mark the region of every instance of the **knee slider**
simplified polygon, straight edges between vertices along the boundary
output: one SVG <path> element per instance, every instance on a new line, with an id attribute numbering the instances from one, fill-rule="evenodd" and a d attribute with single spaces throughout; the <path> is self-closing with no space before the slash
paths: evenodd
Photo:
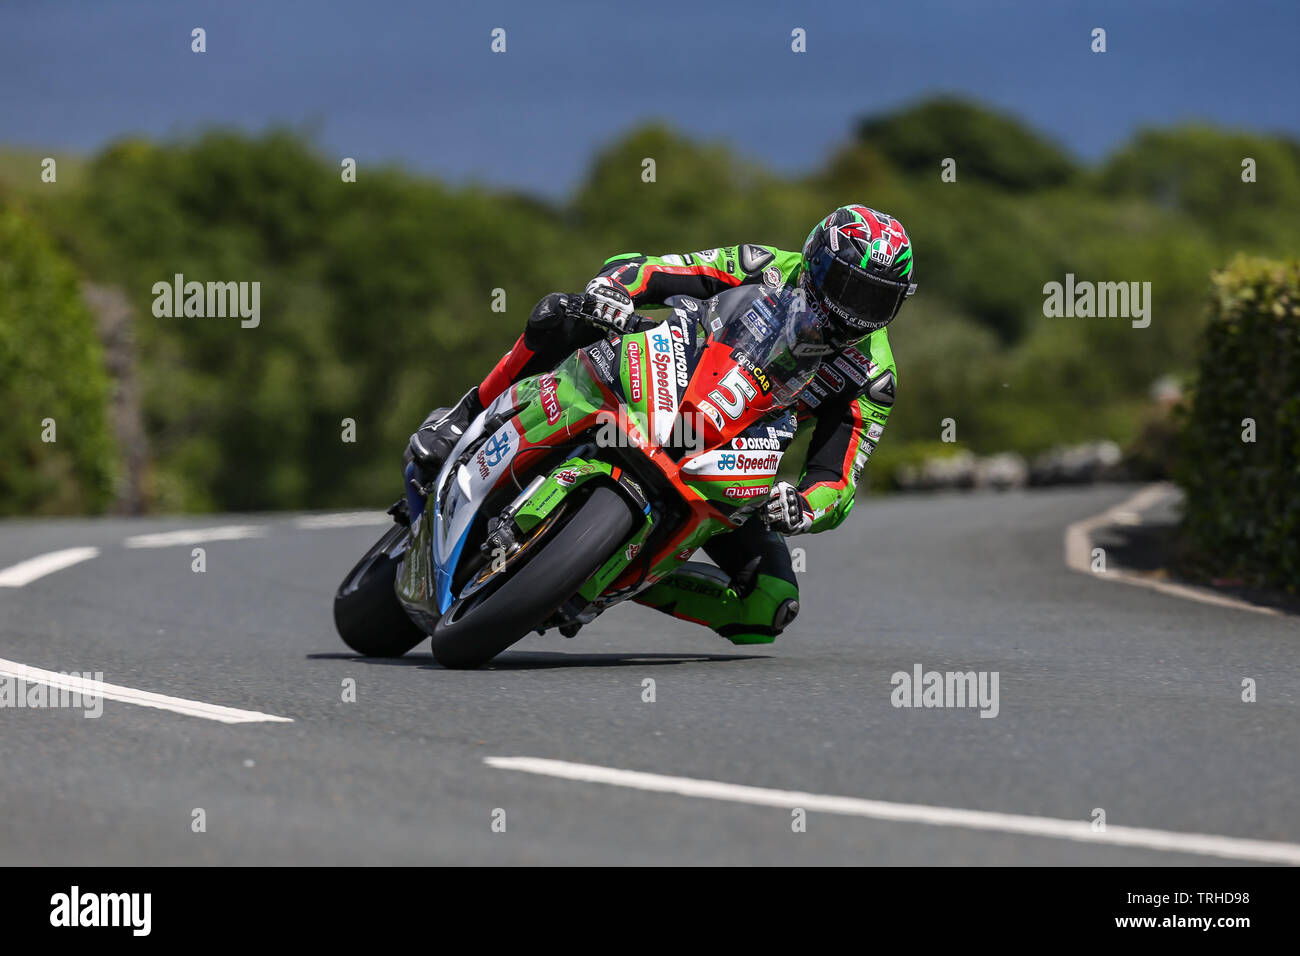
<path id="1" fill-rule="evenodd" d="M 798 614 L 800 606 L 797 598 L 786 598 L 778 607 L 774 615 L 772 626 L 774 631 L 779 635 L 788 625 L 794 621 Z"/>

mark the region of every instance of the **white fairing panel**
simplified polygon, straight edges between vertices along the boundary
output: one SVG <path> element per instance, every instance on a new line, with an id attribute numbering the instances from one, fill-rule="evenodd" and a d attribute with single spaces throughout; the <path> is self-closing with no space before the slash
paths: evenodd
<path id="1" fill-rule="evenodd" d="M 434 556 L 436 564 L 441 567 L 454 560 L 459 547 L 484 497 L 508 469 L 518 449 L 520 436 L 513 418 L 498 428 L 479 448 L 467 463 L 456 468 L 453 476 L 453 465 L 466 447 L 482 433 L 485 421 L 500 411 L 501 399 L 510 395 L 508 390 L 470 425 L 449 457 L 439 478 L 437 495 L 439 500 L 434 538 Z M 445 502 L 440 501 L 443 488 L 448 488 Z"/>

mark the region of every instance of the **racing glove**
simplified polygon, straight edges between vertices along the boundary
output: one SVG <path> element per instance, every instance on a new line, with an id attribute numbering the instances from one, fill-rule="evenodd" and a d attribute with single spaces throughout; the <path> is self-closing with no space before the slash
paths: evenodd
<path id="1" fill-rule="evenodd" d="M 567 306 L 569 313 L 608 331 L 622 334 L 633 320 L 634 304 L 626 289 L 604 276 L 591 280 L 583 294 L 569 296 Z"/>
<path id="2" fill-rule="evenodd" d="M 777 482 L 772 486 L 769 499 L 762 517 L 765 525 L 770 529 L 788 535 L 800 534 L 809 531 L 813 522 L 813 512 L 805 496 L 787 481 L 782 480 Z"/>

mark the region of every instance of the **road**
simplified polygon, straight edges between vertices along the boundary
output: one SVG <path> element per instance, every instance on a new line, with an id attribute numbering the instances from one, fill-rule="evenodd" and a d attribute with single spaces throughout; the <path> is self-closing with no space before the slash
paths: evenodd
<path id="1" fill-rule="evenodd" d="M 924 808 L 982 811 L 1088 824 L 1102 808 L 1107 826 L 1269 841 L 1300 847 L 1296 792 L 1300 766 L 1300 628 L 1295 617 L 1258 615 L 1097 580 L 1064 567 L 1062 529 L 1125 499 L 1131 486 L 1074 490 L 902 497 L 862 502 L 845 528 L 792 542 L 807 550 L 799 621 L 773 645 L 738 649 L 703 629 L 636 606 L 615 609 L 573 639 L 532 636 L 485 671 L 442 671 L 422 646 L 400 662 L 357 659 L 334 636 L 329 603 L 338 580 L 382 529 L 372 524 L 306 522 L 284 514 L 0 523 L 0 569 L 58 549 L 97 547 L 99 554 L 0 592 L 0 659 L 51 671 L 101 672 L 110 685 L 292 720 L 233 723 L 109 699 L 97 720 L 69 708 L 0 709 L 0 864 L 1213 864 L 1260 862 L 1179 844 L 1167 849 L 953 822 Z M 802 833 L 788 802 L 710 791 L 704 798 L 505 769 L 486 762 L 495 757 L 526 757 L 781 791 L 873 801 L 863 812 L 808 808 Z M 997 717 L 983 719 L 976 708 L 896 708 L 891 675 L 921 669 L 998 673 Z M 136 536 L 234 525 L 239 536 L 201 542 Z M 1257 701 L 1242 702 L 1244 678 L 1256 681 Z M 206 571 L 192 570 L 194 546 L 205 548 Z"/>

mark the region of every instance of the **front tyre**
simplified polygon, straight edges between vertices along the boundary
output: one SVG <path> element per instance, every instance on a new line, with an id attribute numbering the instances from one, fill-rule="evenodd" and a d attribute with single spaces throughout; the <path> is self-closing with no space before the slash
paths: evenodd
<path id="1" fill-rule="evenodd" d="M 371 548 L 346 577 L 336 593 L 333 607 L 336 629 L 346 645 L 359 654 L 369 657 L 400 657 L 419 643 L 426 636 L 413 622 L 400 605 L 394 589 L 396 573 L 409 540 L 409 529 L 396 524 Z"/>
<path id="2" fill-rule="evenodd" d="M 626 499 L 612 487 L 600 485 L 571 519 L 540 545 L 520 567 L 501 572 L 512 575 L 484 597 L 474 594 L 455 602 L 441 618 L 432 635 L 432 651 L 436 660 L 446 668 L 473 668 L 481 666 L 528 634 L 567 601 L 631 534 L 636 517 Z"/>

